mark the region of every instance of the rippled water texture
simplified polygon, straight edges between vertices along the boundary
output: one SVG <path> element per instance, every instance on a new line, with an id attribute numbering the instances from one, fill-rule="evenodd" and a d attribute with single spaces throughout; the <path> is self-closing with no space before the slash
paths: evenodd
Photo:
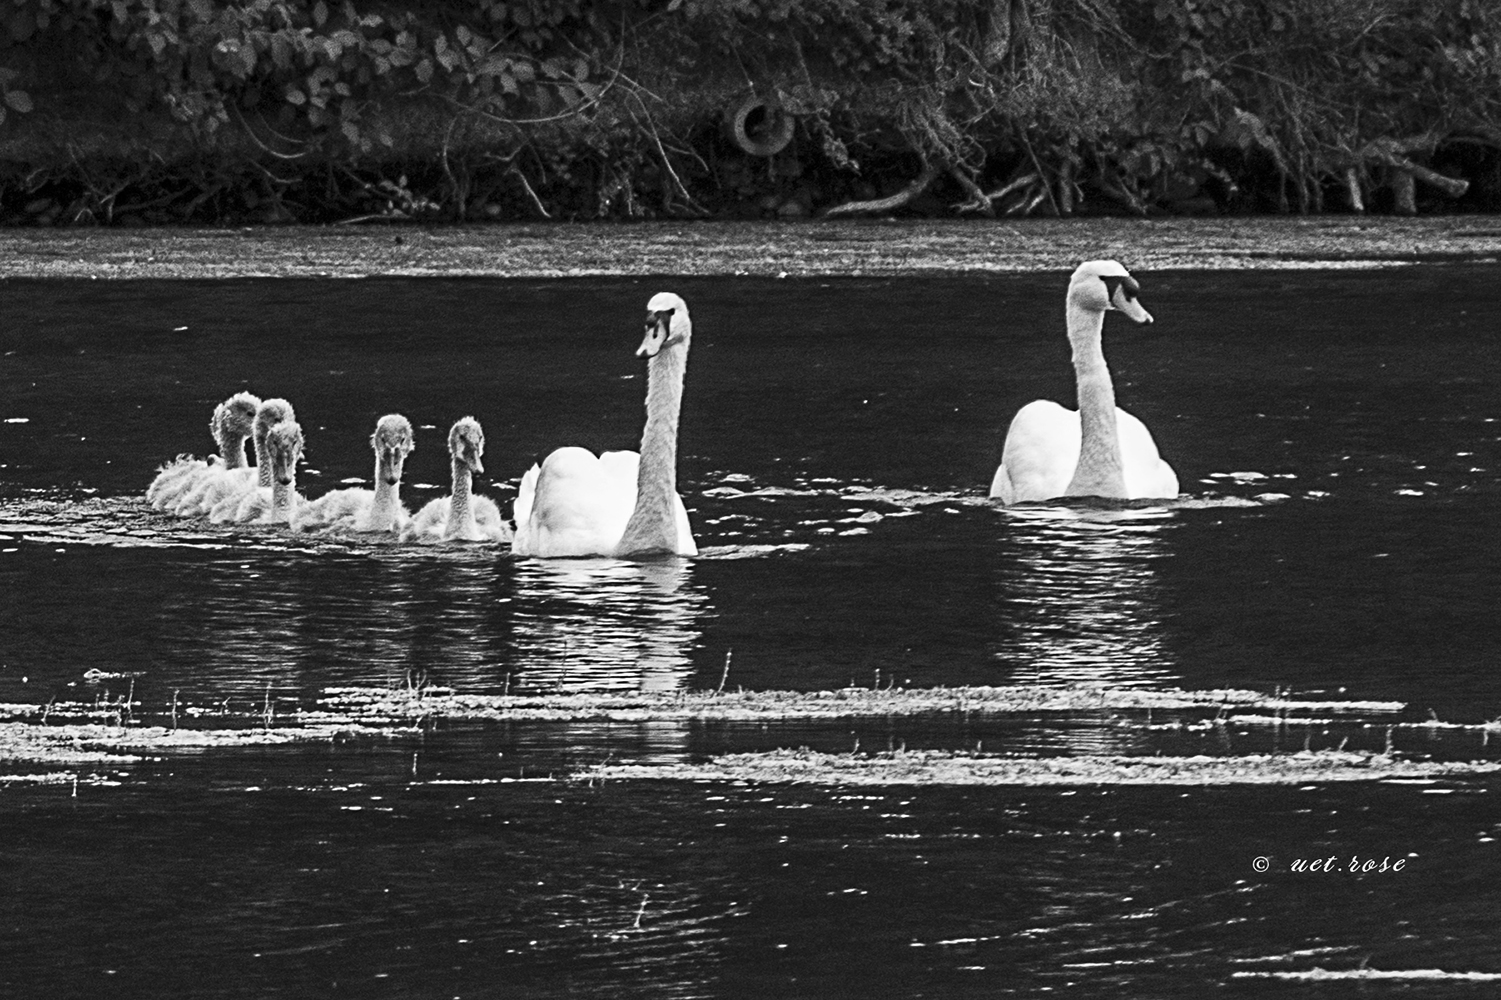
<path id="1" fill-rule="evenodd" d="M 1154 327 L 1109 320 L 1105 339 L 1121 405 L 1148 423 L 1186 496 L 1161 507 L 999 510 L 984 499 L 1010 415 L 1033 397 L 1074 402 L 1058 274 L 935 279 L 722 280 L 4 281 L 0 344 L 0 702 L 89 701 L 130 691 L 142 714 L 310 708 L 330 686 L 430 683 L 484 693 L 1100 682 L 1114 686 L 1242 687 L 1406 702 L 1415 716 L 1474 723 L 1501 716 L 1497 527 L 1501 527 L 1501 298 L 1493 267 L 1449 265 L 1374 272 L 1139 273 Z M 729 749 L 911 745 L 1056 753 L 1224 752 L 1344 739 L 1339 733 L 1165 735 L 1076 717 L 801 724 L 449 724 L 418 737 L 176 755 L 109 768 L 110 785 L 0 785 L 0 855 L 11 878 L 0 908 L 0 988 L 20 995 L 213 996 L 1018 996 L 1071 985 L 1108 995 L 1294 995 L 1272 972 L 1326 967 L 1500 972 L 1496 781 L 1289 788 L 878 789 L 548 782 L 582 761 L 686 759 Z M 213 448 L 205 427 L 214 404 L 240 388 L 293 401 L 308 441 L 299 486 L 310 496 L 372 474 L 368 435 L 380 414 L 401 411 L 420 429 L 401 492 L 410 509 L 447 492 L 447 428 L 464 414 L 482 421 L 488 444 L 477 488 L 509 508 L 520 473 L 554 446 L 636 447 L 645 371 L 634 355 L 646 298 L 665 287 L 687 298 L 696 323 L 682 424 L 680 484 L 704 558 L 654 563 L 520 561 L 491 546 L 419 546 L 186 522 L 151 512 L 140 497 L 159 463 Z M 1386 877 L 1288 874 L 1291 858 L 1354 854 L 1410 858 L 1408 871 Z M 1491 986 L 1415 980 L 1346 986 L 1365 995 L 1482 996 Z M 1476 734 L 1448 756 L 1494 754 Z"/>

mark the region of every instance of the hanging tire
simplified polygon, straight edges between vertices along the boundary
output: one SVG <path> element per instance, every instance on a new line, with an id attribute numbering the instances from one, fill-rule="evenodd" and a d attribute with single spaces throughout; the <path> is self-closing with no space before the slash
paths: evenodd
<path id="1" fill-rule="evenodd" d="M 768 157 L 773 156 L 787 147 L 792 140 L 795 124 L 793 116 L 775 102 L 751 95 L 727 111 L 726 122 L 731 138 L 742 151 L 751 156 Z"/>

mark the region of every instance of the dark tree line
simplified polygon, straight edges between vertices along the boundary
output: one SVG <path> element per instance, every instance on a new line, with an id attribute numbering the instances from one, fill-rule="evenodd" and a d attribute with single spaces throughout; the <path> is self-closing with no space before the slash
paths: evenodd
<path id="1" fill-rule="evenodd" d="M 1496 210 L 1501 203 L 1501 5 L 1491 0 L 856 0 L 452 0 L 413 5 L 345 0 L 18 0 L 0 6 L 0 220 L 58 224 L 445 218 L 751 217 L 888 212 L 1013 214 L 1115 212 Z"/>

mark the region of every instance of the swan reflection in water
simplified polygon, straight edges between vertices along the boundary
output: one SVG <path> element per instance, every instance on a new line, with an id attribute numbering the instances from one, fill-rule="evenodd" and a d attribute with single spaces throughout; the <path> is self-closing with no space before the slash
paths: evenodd
<path id="1" fill-rule="evenodd" d="M 522 690 L 539 691 L 621 690 L 670 691 L 684 687 L 692 671 L 691 651 L 702 635 L 702 620 L 710 607 L 707 596 L 692 580 L 692 564 L 682 560 L 624 561 L 612 559 L 527 560 L 516 565 L 511 662 Z"/>
<path id="2" fill-rule="evenodd" d="M 1018 522 L 1006 538 L 1016 558 L 1004 562 L 999 573 L 1001 620 L 1007 633 L 992 654 L 1014 668 L 1012 682 L 1051 684 L 1088 683 L 1137 686 L 1176 681 L 1176 664 L 1165 643 L 1163 587 L 1154 564 L 1168 555 L 1162 533 L 1173 524 L 1172 513 L 1161 508 L 1103 510 L 1050 508 L 1011 509 L 1005 516 Z"/>

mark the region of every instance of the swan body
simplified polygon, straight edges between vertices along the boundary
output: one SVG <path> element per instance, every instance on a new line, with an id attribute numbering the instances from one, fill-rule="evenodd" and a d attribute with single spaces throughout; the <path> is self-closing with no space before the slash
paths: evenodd
<path id="1" fill-rule="evenodd" d="M 270 458 L 272 485 L 268 487 L 257 487 L 241 501 L 237 508 L 237 523 L 256 524 L 286 524 L 294 528 L 298 526 L 299 508 L 306 502 L 295 491 L 296 466 L 301 459 L 304 448 L 304 438 L 300 427 L 295 420 L 285 420 L 271 428 L 265 438 L 265 446 Z"/>
<path id="2" fill-rule="evenodd" d="M 252 431 L 257 460 L 257 464 L 253 477 L 247 469 L 232 488 L 224 490 L 204 512 L 213 523 L 240 522 L 249 519 L 248 508 L 261 489 L 270 490 L 273 484 L 273 458 L 268 443 L 269 434 L 274 427 L 283 422 L 296 422 L 292 405 L 284 399 L 274 398 L 263 401 L 257 410 Z M 241 506 L 247 506 L 247 515 L 240 516 Z"/>
<path id="3" fill-rule="evenodd" d="M 516 524 L 513 552 L 519 556 L 560 557 L 601 555 L 632 558 L 656 555 L 698 555 L 687 513 L 676 489 L 676 450 L 683 383 L 692 328 L 686 302 L 673 293 L 658 293 L 648 302 L 645 337 L 636 355 L 648 359 L 647 414 L 640 452 L 607 452 L 598 456 L 580 447 L 566 447 L 555 450 L 523 477 L 513 511 Z"/>
<path id="4" fill-rule="evenodd" d="M 415 448 L 412 426 L 404 415 L 391 414 L 381 417 L 370 440 L 375 456 L 375 490 L 357 488 L 334 490 L 305 505 L 299 513 L 298 528 L 323 528 L 359 532 L 388 532 L 402 530 L 410 520 L 410 514 L 400 502 L 399 491 L 405 460 Z"/>
<path id="5" fill-rule="evenodd" d="M 403 541 L 437 542 L 454 541 L 508 542 L 512 540 L 513 532 L 493 500 L 472 492 L 472 476 L 483 471 L 484 436 L 480 425 L 473 417 L 465 417 L 454 423 L 449 436 L 449 448 L 452 460 L 452 496 L 432 500 L 421 508 L 401 536 Z"/>
<path id="6" fill-rule="evenodd" d="M 146 498 L 154 509 L 175 511 L 180 502 L 206 479 L 219 478 L 247 466 L 244 448 L 245 440 L 251 436 L 254 418 L 261 401 L 251 393 L 241 392 L 216 406 L 210 421 L 210 431 L 219 446 L 219 454 L 204 460 L 183 456 L 161 467 L 146 492 Z"/>
<path id="7" fill-rule="evenodd" d="M 1011 422 L 1004 444 L 1002 461 L 994 476 L 988 495 L 1008 504 L 1065 497 L 1089 496 L 1122 499 L 1175 498 L 1180 487 L 1174 470 L 1161 458 L 1149 430 L 1139 419 L 1115 406 L 1114 386 L 1100 346 L 1105 312 L 1119 310 L 1137 323 L 1150 324 L 1153 319 L 1137 300 L 1139 286 L 1123 266 L 1114 261 L 1090 261 L 1080 265 L 1072 276 L 1065 307 L 1076 376 L 1079 410 L 1073 411 L 1051 401 L 1036 400 L 1021 408 Z"/>

